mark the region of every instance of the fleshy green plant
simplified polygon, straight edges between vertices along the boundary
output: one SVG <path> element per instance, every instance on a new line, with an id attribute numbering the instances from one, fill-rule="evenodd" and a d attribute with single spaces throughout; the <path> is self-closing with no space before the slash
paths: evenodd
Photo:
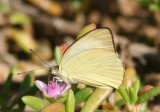
<path id="1" fill-rule="evenodd" d="M 107 98 L 113 91 L 111 88 L 111 90 L 96 88 L 94 88 L 86 86 L 86 87 L 82 89 L 78 89 L 76 84 L 72 84 L 70 90 L 66 83 L 54 82 L 55 81 L 48 82 L 48 85 L 40 81 L 36 82 L 36 84 L 38 88 L 42 91 L 44 98 L 48 100 L 48 103 L 44 100 L 37 97 L 31 96 L 23 96 L 22 99 L 23 102 L 32 108 L 36 110 L 40 110 L 43 112 L 47 112 L 50 110 L 58 112 L 73 112 L 75 111 L 75 107 L 77 107 L 80 103 L 85 102 L 84 106 L 81 108 L 80 112 L 94 112 L 92 111 L 101 112 L 122 112 L 119 110 L 103 110 L 97 109 Z M 129 111 L 131 111 L 141 109 L 147 107 L 147 105 L 139 105 L 146 101 L 153 96 L 160 94 L 160 91 L 155 91 L 155 89 L 159 89 L 159 86 L 152 88 L 152 89 L 145 92 L 140 96 L 138 96 L 139 88 L 139 80 L 136 80 L 128 90 L 125 85 L 122 85 L 118 90 L 122 97 L 123 102 L 124 103 L 122 104 L 127 106 Z M 56 45 L 54 52 L 56 63 L 58 66 L 62 55 L 62 51 L 64 51 L 63 47 L 57 46 Z M 95 24 L 91 24 L 87 26 L 78 34 L 77 39 L 83 35 L 87 32 L 95 28 L 96 28 Z M 63 88 L 64 92 L 61 88 Z M 58 109 L 58 110 L 55 109 L 59 108 Z"/>
<path id="2" fill-rule="evenodd" d="M 17 110 L 18 111 L 23 111 L 25 106 L 23 102 L 22 104 L 21 98 L 22 96 L 33 93 L 38 90 L 36 86 L 33 86 L 34 79 L 34 75 L 35 74 L 31 73 L 27 75 L 26 76 L 23 81 L 20 88 L 19 93 L 18 95 L 11 100 L 11 99 L 13 96 L 10 97 L 10 93 L 13 92 L 9 90 L 11 90 L 12 82 L 12 78 L 14 74 L 17 67 L 17 65 L 15 65 L 11 70 L 5 83 L 4 86 L 3 90 L 1 90 L 0 97 L 0 108 L 1 106 L 0 110 L 4 112 L 12 112 Z M 18 105 L 18 107 L 16 108 L 12 108 L 16 105 Z"/>
<path id="3" fill-rule="evenodd" d="M 67 83 L 62 83 L 55 79 L 51 80 L 46 83 L 43 82 L 38 80 L 34 81 L 34 75 L 31 73 L 27 75 L 26 76 L 23 82 L 18 95 L 11 101 L 9 96 L 11 84 L 11 80 L 14 72 L 17 67 L 16 65 L 11 71 L 6 82 L 4 86 L 4 90 L 2 94 L 0 94 L 0 100 L 1 110 L 4 112 L 20 111 L 24 111 L 25 106 L 24 103 L 30 107 L 37 111 L 46 112 L 52 111 L 55 112 L 74 112 L 76 107 L 77 107 L 83 102 L 85 102 L 83 106 L 79 107 L 80 111 L 81 112 L 94 112 L 92 111 L 99 112 L 122 112 L 119 110 L 101 110 L 97 107 L 105 105 L 107 101 L 106 100 L 111 93 L 114 92 L 113 89 L 108 90 L 106 89 L 95 88 L 87 86 L 85 88 L 81 89 L 77 88 L 77 84 L 72 84 L 70 88 Z M 125 84 L 121 84 L 123 85 L 118 89 L 118 91 L 122 97 L 122 101 L 121 99 L 120 102 L 116 102 L 115 105 L 121 107 L 122 105 L 127 106 L 129 111 L 132 112 L 134 111 L 139 112 L 144 112 L 147 107 L 147 100 L 159 94 L 160 94 L 160 86 L 157 86 L 150 89 L 142 93 L 138 96 L 138 94 L 140 90 L 140 80 L 136 80 L 131 86 L 127 88 Z M 63 46 L 64 47 L 57 46 L 55 47 L 54 52 L 56 63 L 56 65 L 59 65 L 62 55 L 62 51 L 67 48 Z M 96 28 L 95 24 L 91 24 L 87 26 L 86 26 L 80 33 L 77 39 L 81 36 L 85 34 L 87 32 L 95 28 Z M 38 87 L 42 92 L 43 98 L 27 95 L 34 92 L 38 90 Z M 18 107 L 13 109 L 14 105 L 18 105 Z M 35 85 L 32 84 L 35 83 Z"/>
<path id="4" fill-rule="evenodd" d="M 120 94 L 123 98 L 124 102 L 125 100 L 125 105 L 127 106 L 129 111 L 133 111 L 137 112 L 137 111 L 139 112 L 142 106 L 144 106 L 141 104 L 145 104 L 147 101 L 148 100 L 152 97 L 156 96 L 156 95 L 160 94 L 160 86 L 157 86 L 150 89 L 146 91 L 140 95 L 138 97 L 139 87 L 139 80 L 136 80 L 132 85 L 132 86 L 127 89 L 127 87 L 123 84 L 118 90 Z"/>

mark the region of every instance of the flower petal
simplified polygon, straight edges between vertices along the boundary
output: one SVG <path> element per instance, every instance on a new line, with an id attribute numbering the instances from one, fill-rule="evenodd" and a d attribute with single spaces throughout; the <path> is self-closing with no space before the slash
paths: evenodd
<path id="1" fill-rule="evenodd" d="M 54 94 L 53 92 L 54 96 L 53 96 L 56 100 L 57 97 L 61 96 L 60 88 L 61 84 L 58 80 L 54 85 Z"/>
<path id="2" fill-rule="evenodd" d="M 70 84 L 69 86 L 66 82 L 64 82 L 61 87 L 60 89 L 61 91 L 62 96 L 63 95 L 65 91 L 69 89 L 70 88 Z"/>
<path id="3" fill-rule="evenodd" d="M 48 90 L 47 84 L 44 83 L 44 82 L 37 80 L 36 79 L 35 83 L 38 88 L 45 94 L 47 94 L 47 88 Z"/>
<path id="4" fill-rule="evenodd" d="M 61 93 L 60 90 L 61 84 L 62 83 L 58 82 L 54 84 L 54 95 L 60 94 Z"/>
<path id="5" fill-rule="evenodd" d="M 48 93 L 47 91 L 48 95 L 48 96 L 53 97 L 54 95 L 54 91 L 53 82 L 49 82 L 48 85 Z"/>

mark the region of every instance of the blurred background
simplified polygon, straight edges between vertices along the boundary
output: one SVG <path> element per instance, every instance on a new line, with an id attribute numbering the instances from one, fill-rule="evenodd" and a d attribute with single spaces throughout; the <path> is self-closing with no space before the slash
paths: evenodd
<path id="1" fill-rule="evenodd" d="M 61 49 L 65 48 L 75 41 L 76 37 L 82 28 L 89 24 L 94 23 L 99 27 L 108 27 L 112 30 L 114 37 L 116 47 L 118 52 L 120 56 L 123 61 L 125 68 L 131 68 L 142 80 L 145 84 L 149 84 L 155 86 L 160 84 L 160 15 L 160 0 L 92 0 L 0 0 L 0 87 L 2 87 L 4 83 L 8 76 L 10 69 L 16 64 L 18 64 L 18 70 L 15 72 L 23 72 L 31 70 L 45 66 L 36 56 L 27 49 L 32 48 L 40 57 L 46 61 L 52 66 L 56 65 L 54 58 L 54 49 L 57 44 Z M 160 97 L 158 96 L 155 100 L 151 101 L 150 106 L 150 111 L 159 112 L 155 110 L 160 110 Z M 25 75 L 14 75 L 13 80 L 14 84 L 18 87 Z M 48 71 L 44 69 L 42 70 L 35 71 L 36 78 L 46 76 L 48 75 Z M 13 93 L 16 93 L 16 90 L 12 89 Z"/>

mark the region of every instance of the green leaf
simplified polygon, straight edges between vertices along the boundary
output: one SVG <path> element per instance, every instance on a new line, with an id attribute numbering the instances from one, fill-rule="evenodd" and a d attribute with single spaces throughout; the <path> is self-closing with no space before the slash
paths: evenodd
<path id="1" fill-rule="evenodd" d="M 66 109 L 65 107 L 66 111 L 64 112 L 74 112 L 75 110 L 74 111 L 75 105 L 75 101 L 74 94 L 71 88 L 70 90 L 69 88 L 68 93 L 68 94 L 66 102 Z"/>
<path id="2" fill-rule="evenodd" d="M 59 46 L 55 46 L 54 52 L 56 64 L 58 66 L 62 57 L 62 53 L 60 47 Z"/>
<path id="3" fill-rule="evenodd" d="M 134 90 L 136 95 L 138 94 L 140 81 L 138 80 L 136 80 L 132 85 L 132 86 Z"/>
<path id="4" fill-rule="evenodd" d="M 146 84 L 144 80 L 142 79 L 141 79 L 139 74 L 138 73 L 134 79 L 134 81 L 139 80 L 139 90 L 141 90 Z"/>
<path id="5" fill-rule="evenodd" d="M 130 99 L 131 104 L 134 104 L 137 100 L 137 95 L 135 93 L 134 89 L 131 87 L 129 87 Z"/>
<path id="6" fill-rule="evenodd" d="M 76 39 L 78 39 L 85 34 L 90 31 L 96 28 L 96 24 L 92 23 L 94 24 L 90 24 L 86 26 L 81 30 Z"/>
<path id="7" fill-rule="evenodd" d="M 100 110 L 98 109 L 94 112 L 121 112 L 123 111 L 115 110 Z"/>
<path id="8" fill-rule="evenodd" d="M 136 103 L 138 104 L 142 103 L 146 101 L 152 97 L 156 96 L 156 95 L 160 94 L 160 86 L 155 86 L 157 87 L 152 88 L 145 92 L 140 96 L 139 97 Z"/>
<path id="9" fill-rule="evenodd" d="M 125 103 L 124 99 L 122 99 L 118 100 L 115 104 L 117 106 L 121 106 L 125 105 L 126 101 Z"/>
<path id="10" fill-rule="evenodd" d="M 27 89 L 34 84 L 34 74 L 33 73 L 29 73 L 28 76 L 27 74 L 21 85 L 20 92 L 25 91 L 23 90 Z"/>
<path id="11" fill-rule="evenodd" d="M 85 88 L 79 91 L 75 94 L 75 98 L 76 102 L 75 100 L 75 106 L 76 106 L 87 99 L 91 94 L 92 93 L 92 89 L 90 88 Z"/>
<path id="12" fill-rule="evenodd" d="M 20 90 L 20 92 L 22 92 L 30 87 L 34 84 L 34 74 L 32 73 L 30 73 L 27 75 L 26 76 L 22 83 Z M 25 105 L 20 99 L 19 102 L 18 102 L 20 110 L 23 111 L 25 106 Z"/>
<path id="13" fill-rule="evenodd" d="M 15 65 L 11 70 L 7 79 L 4 85 L 4 107 L 6 107 L 8 103 L 8 99 L 10 91 L 11 84 L 12 78 L 14 73 L 17 68 L 18 65 Z"/>
<path id="14" fill-rule="evenodd" d="M 48 103 L 41 99 L 37 97 L 31 96 L 23 96 L 22 99 L 23 102 L 30 107 L 36 110 L 40 110 L 44 108 L 44 107 L 48 105 Z"/>
<path id="15" fill-rule="evenodd" d="M 130 102 L 130 98 L 126 87 L 124 86 L 126 85 L 122 85 L 118 90 L 118 91 L 121 95 L 127 104 L 128 103 Z"/>
<path id="16" fill-rule="evenodd" d="M 18 103 L 21 99 L 21 97 L 24 97 L 22 96 L 27 95 L 33 93 L 38 90 L 38 89 L 35 85 L 25 90 L 19 94 L 17 94 L 19 95 L 15 97 L 9 106 L 9 108 L 11 108 L 15 105 L 17 104 L 17 101 Z"/>
<path id="17" fill-rule="evenodd" d="M 24 111 L 25 105 L 22 101 L 17 102 L 19 103 L 19 109 L 20 111 Z"/>
<path id="18" fill-rule="evenodd" d="M 72 91 L 75 92 L 77 88 L 77 85 L 79 84 L 72 84 L 71 87 Z"/>

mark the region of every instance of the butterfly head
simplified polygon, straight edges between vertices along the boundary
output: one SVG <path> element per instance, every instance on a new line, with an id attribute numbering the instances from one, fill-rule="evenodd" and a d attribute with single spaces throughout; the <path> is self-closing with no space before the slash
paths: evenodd
<path id="1" fill-rule="evenodd" d="M 55 67 L 51 67 L 49 70 L 52 74 L 58 76 L 58 71 L 59 71 L 57 66 L 53 66 Z"/>

